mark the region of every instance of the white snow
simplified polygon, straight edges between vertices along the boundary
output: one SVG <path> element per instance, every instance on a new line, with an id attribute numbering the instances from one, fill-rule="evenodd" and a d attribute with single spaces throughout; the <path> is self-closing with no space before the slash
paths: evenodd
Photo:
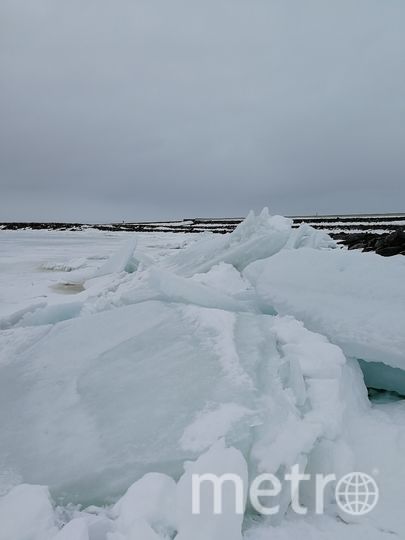
<path id="1" fill-rule="evenodd" d="M 340 539 L 380 539 L 405 537 L 402 488 L 405 482 L 405 401 L 371 405 L 357 358 L 366 362 L 366 377 L 390 389 L 405 389 L 405 315 L 404 260 L 341 250 L 326 234 L 305 225 L 293 230 L 289 219 L 271 217 L 266 209 L 258 216 L 251 214 L 231 235 L 200 235 L 108 233 L 92 230 L 73 232 L 0 231 L 0 540 L 253 540 Z M 300 490 L 300 502 L 309 508 L 308 516 L 296 516 L 283 474 L 296 464 L 305 472 L 342 475 L 356 470 L 377 475 L 382 499 L 369 516 L 354 519 L 337 508 L 332 486 L 325 491 L 325 516 L 315 516 L 313 486 L 310 482 Z M 231 483 L 225 488 L 224 513 L 213 513 L 213 489 L 201 489 L 201 515 L 191 513 L 191 480 L 193 473 L 239 474 L 244 483 L 242 514 L 235 511 L 235 488 Z M 282 483 L 279 515 L 266 518 L 254 513 L 246 500 L 248 483 L 259 473 L 274 473 Z"/>

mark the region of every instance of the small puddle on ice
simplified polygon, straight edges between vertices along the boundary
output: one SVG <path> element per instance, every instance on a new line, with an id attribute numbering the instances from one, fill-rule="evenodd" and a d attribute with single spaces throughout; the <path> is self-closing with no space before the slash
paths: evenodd
<path id="1" fill-rule="evenodd" d="M 52 286 L 51 287 L 52 289 L 58 293 L 63 294 L 76 294 L 81 292 L 85 290 L 83 285 L 81 284 L 65 283 L 59 283 Z"/>

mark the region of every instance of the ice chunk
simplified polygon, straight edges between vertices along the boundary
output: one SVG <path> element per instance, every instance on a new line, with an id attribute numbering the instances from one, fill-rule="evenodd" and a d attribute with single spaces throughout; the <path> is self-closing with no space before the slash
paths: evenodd
<path id="1" fill-rule="evenodd" d="M 277 339 L 277 348 L 281 355 L 279 367 L 277 371 L 269 367 L 261 372 L 263 383 L 270 379 L 279 381 L 263 395 L 263 405 L 268 412 L 262 423 L 255 428 L 255 437 L 249 458 L 250 467 L 259 473 L 269 472 L 277 475 L 284 487 L 285 481 L 284 473 L 297 464 L 303 472 L 310 464 L 313 474 L 322 472 L 325 454 L 329 459 L 330 468 L 326 473 L 337 470 L 340 466 L 340 449 L 345 445 L 342 439 L 348 415 L 357 414 L 359 407 L 356 401 L 351 409 L 346 407 L 346 395 L 350 390 L 346 377 L 347 364 L 342 365 L 343 355 L 337 353 L 335 345 L 327 343 L 324 337 L 307 331 L 301 323 L 291 318 L 278 318 L 274 318 L 272 327 Z M 273 518 L 274 522 L 280 522 L 290 503 L 290 493 L 284 488 L 276 503 L 280 505 L 280 512 Z M 330 362 L 332 366 L 329 378 L 325 378 L 326 373 L 319 362 L 318 353 L 320 343 L 323 347 L 323 359 L 326 364 Z M 353 379 L 354 388 L 362 385 L 361 375 L 354 374 Z M 295 353 L 293 357 L 287 345 L 295 345 Z M 304 370 L 299 367 L 302 355 Z"/>
<path id="2" fill-rule="evenodd" d="M 22 320 L 29 315 L 34 313 L 38 310 L 47 306 L 47 303 L 43 301 L 39 301 L 28 305 L 11 313 L 6 314 L 0 317 L 0 330 L 5 330 L 11 328 L 16 325 Z"/>
<path id="3" fill-rule="evenodd" d="M 136 264 L 133 260 L 134 253 L 137 243 L 137 237 L 134 235 L 127 240 L 119 251 L 111 256 L 95 273 L 94 277 L 102 276 L 113 273 L 117 273 L 125 271 L 130 272 L 134 271 Z"/>
<path id="4" fill-rule="evenodd" d="M 217 268 L 204 274 L 197 275 L 192 278 L 185 278 L 165 269 L 154 266 L 144 271 L 140 271 L 129 281 L 119 284 L 116 291 L 108 297 L 108 301 L 114 306 L 134 304 L 148 300 L 157 300 L 195 305 L 205 307 L 217 308 L 232 311 L 255 311 L 254 290 L 247 291 L 248 284 L 244 283 L 239 273 L 233 266 L 224 264 L 223 272 L 217 272 Z M 106 294 L 100 294 L 96 298 L 92 292 L 97 304 L 97 308 L 103 309 L 103 300 Z M 230 277 L 228 289 L 222 290 L 221 283 L 225 283 L 228 277 Z M 86 303 L 84 310 L 88 312 L 92 305 L 91 301 Z M 95 288 L 93 284 L 91 291 Z M 207 277 L 206 281 L 203 276 Z"/>
<path id="5" fill-rule="evenodd" d="M 213 288 L 223 293 L 231 295 L 237 295 L 247 290 L 250 285 L 248 281 L 244 279 L 239 271 L 235 267 L 230 264 L 224 263 L 220 263 L 212 267 L 208 272 L 200 274 L 195 274 L 191 279 L 205 285 Z"/>
<path id="6" fill-rule="evenodd" d="M 15 487 L 6 495 L 0 498 L 0 540 L 48 540 L 56 533 L 56 529 L 54 521 L 53 511 L 48 490 L 45 486 L 21 484 Z"/>
<path id="7" fill-rule="evenodd" d="M 126 493 L 116 504 L 113 509 L 113 513 L 117 516 L 116 524 L 118 531 L 124 534 L 128 534 L 141 519 L 156 530 L 170 534 L 176 527 L 176 509 L 175 505 L 176 491 L 176 484 L 173 479 L 166 475 L 157 473 L 149 473 L 135 483 L 128 489 Z"/>
<path id="8" fill-rule="evenodd" d="M 70 283 L 82 283 L 93 278 L 104 276 L 115 273 L 119 273 L 124 271 L 131 272 L 135 271 L 138 265 L 138 261 L 134 257 L 134 253 L 137 243 L 137 238 L 135 235 L 131 235 L 119 250 L 108 258 L 109 259 L 96 270 L 89 268 L 80 269 L 71 272 L 65 282 Z"/>
<path id="9" fill-rule="evenodd" d="M 152 268 L 149 274 L 149 278 L 148 283 L 152 290 L 156 291 L 159 299 L 207 307 L 219 308 L 233 311 L 237 311 L 242 309 L 241 305 L 227 294 L 203 284 L 194 281 L 157 268 Z"/>
<path id="10" fill-rule="evenodd" d="M 121 493 L 135 480 L 149 471 L 164 471 L 172 475 L 179 475 L 184 460 L 196 456 L 196 452 L 182 448 L 180 442 L 186 428 L 194 422 L 197 414 L 210 406 L 217 408 L 224 402 L 232 402 L 249 409 L 257 408 L 256 400 L 257 368 L 260 362 L 279 362 L 275 349 L 273 358 L 261 353 L 259 344 L 272 339 L 270 328 L 257 329 L 257 314 L 239 314 L 159 302 L 148 302 L 74 319 L 57 324 L 31 348 L 18 354 L 16 361 L 1 368 L 0 387 L 0 422 L 3 428 L 0 449 L 1 465 L 20 474 L 24 480 L 33 483 L 42 481 L 51 487 L 55 494 L 68 493 L 73 502 L 103 502 Z M 227 435 L 227 441 L 249 447 L 251 434 L 251 420 L 248 416 L 239 419 Z M 249 341 L 249 348 L 237 342 L 243 334 Z M 216 322 L 225 323 L 228 316 L 229 320 L 223 330 Z M 255 345 L 255 338 L 258 333 L 259 345 Z"/>
<path id="11" fill-rule="evenodd" d="M 242 540 L 241 530 L 244 510 L 246 504 L 248 480 L 248 471 L 246 462 L 242 454 L 234 448 L 226 448 L 223 439 L 214 445 L 204 454 L 199 457 L 195 462 L 187 464 L 185 473 L 181 478 L 177 487 L 178 529 L 177 540 L 222 540 L 227 539 Z M 193 510 L 192 506 L 193 498 L 189 495 L 193 492 L 192 481 L 193 475 L 203 475 L 208 473 L 224 479 L 222 490 L 220 513 L 215 514 L 215 493 L 212 482 L 201 483 L 199 507 Z M 222 475 L 233 475 L 237 479 L 235 484 L 232 479 L 227 479 Z"/>
<path id="12" fill-rule="evenodd" d="M 236 269 L 241 270 L 255 260 L 269 257 L 283 248 L 290 236 L 292 220 L 278 216 L 270 216 L 267 207 L 256 217 L 252 211 L 243 222 L 230 234 L 205 237 L 168 259 L 165 263 L 171 269 L 183 275 L 188 276 L 198 273 L 206 272 L 216 265 L 222 262 L 232 264 Z"/>
<path id="13" fill-rule="evenodd" d="M 328 249 L 337 247 L 337 243 L 324 231 L 316 229 L 307 224 L 303 223 L 296 229 L 292 232 L 285 248 L 299 249 L 305 247 L 317 249 Z"/>
<path id="14" fill-rule="evenodd" d="M 64 527 L 59 532 L 52 540 L 90 540 L 89 537 L 88 526 L 86 520 L 83 518 L 76 518 L 71 521 Z"/>
<path id="15" fill-rule="evenodd" d="M 18 323 L 18 326 L 24 327 L 25 326 L 37 326 L 50 324 L 54 324 L 58 322 L 73 318 L 78 316 L 83 306 L 83 302 L 79 300 L 78 301 L 68 302 L 63 302 L 59 304 L 49 305 L 43 307 L 39 307 L 37 310 L 28 312 L 24 315 Z"/>
<path id="16" fill-rule="evenodd" d="M 243 273 L 255 286 L 263 306 L 272 306 L 282 315 L 290 314 L 303 321 L 308 328 L 326 335 L 333 342 L 340 346 L 347 355 L 367 361 L 382 362 L 391 366 L 405 369 L 405 259 L 399 257 L 383 258 L 375 254 L 341 250 L 324 251 L 306 248 L 297 250 L 284 250 L 272 257 L 252 264 Z"/>
<path id="17" fill-rule="evenodd" d="M 121 494 L 135 480 L 150 471 L 164 472 L 178 478 L 184 460 L 197 457 L 201 450 L 221 436 L 247 455 L 255 439 L 254 460 L 258 467 L 275 470 L 312 449 L 318 437 L 330 436 L 331 425 L 338 431 L 340 413 L 335 392 L 326 395 L 313 391 L 305 394 L 310 375 L 318 375 L 315 344 L 312 367 L 309 352 L 304 348 L 283 352 L 282 331 L 287 325 L 291 334 L 294 322 L 259 314 L 226 311 L 187 305 L 151 301 L 119 308 L 58 323 L 27 350 L 20 349 L 13 362 L 0 367 L 0 423 L 3 429 L 0 445 L 1 466 L 21 476 L 25 482 L 48 484 L 56 497 L 66 494 L 72 502 L 103 503 Z M 336 363 L 336 351 L 331 344 L 329 353 L 325 344 L 325 362 Z M 308 338 L 308 332 L 296 323 L 296 342 Z M 337 419 L 325 424 L 322 408 Z M 330 369 L 330 377 L 339 377 L 339 369 Z M 301 374 L 295 370 L 302 355 L 303 359 Z"/>

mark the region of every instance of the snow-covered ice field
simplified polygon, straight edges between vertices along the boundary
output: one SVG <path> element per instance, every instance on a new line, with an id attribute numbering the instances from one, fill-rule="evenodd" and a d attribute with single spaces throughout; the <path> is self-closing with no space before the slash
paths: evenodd
<path id="1" fill-rule="evenodd" d="M 0 540 L 286 540 L 389 539 L 405 537 L 405 400 L 386 399 L 369 402 L 366 384 L 405 395 L 405 257 L 388 258 L 342 249 L 323 232 L 304 225 L 294 230 L 290 220 L 263 212 L 258 216 L 251 214 L 232 234 L 110 233 L 99 231 L 0 231 Z M 325 514 L 316 516 L 312 483 L 303 483 L 298 500 L 309 510 L 305 516 L 293 513 L 288 489 L 282 489 L 277 516 L 262 516 L 247 503 L 241 516 L 226 501 L 224 513 L 214 516 L 209 492 L 204 494 L 204 510 L 200 516 L 191 513 L 191 477 L 193 473 L 237 474 L 247 482 L 259 474 L 272 473 L 280 479 L 295 463 L 308 473 L 333 473 L 339 477 L 356 470 L 375 476 L 381 494 L 375 510 L 359 518 L 346 513 L 337 505 L 332 487 L 325 491 Z"/>

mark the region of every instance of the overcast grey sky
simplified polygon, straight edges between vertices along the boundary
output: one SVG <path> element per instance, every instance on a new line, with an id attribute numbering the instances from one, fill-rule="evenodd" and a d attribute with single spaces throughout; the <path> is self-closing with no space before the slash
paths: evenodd
<path id="1" fill-rule="evenodd" d="M 0 0 L 0 220 L 67 220 L 94 221 L 162 219 L 196 216 L 239 216 L 268 204 L 272 212 L 289 214 L 405 211 L 405 0 Z"/>

